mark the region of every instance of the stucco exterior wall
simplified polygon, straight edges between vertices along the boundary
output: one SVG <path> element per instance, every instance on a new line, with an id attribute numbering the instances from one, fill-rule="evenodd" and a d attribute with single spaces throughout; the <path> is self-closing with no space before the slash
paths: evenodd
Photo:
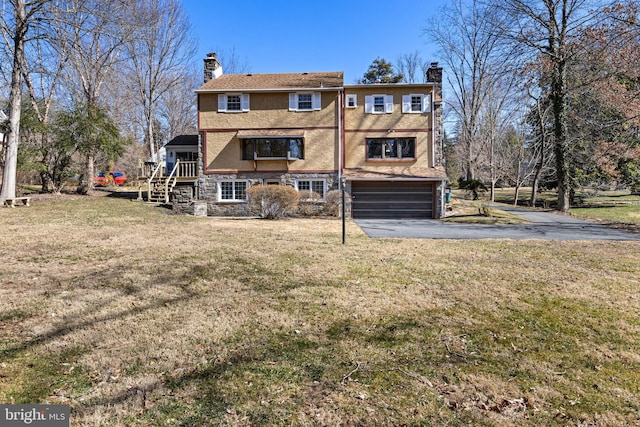
<path id="1" fill-rule="evenodd" d="M 405 166 L 434 167 L 431 163 L 432 155 L 432 140 L 433 116 L 431 112 L 417 113 L 402 113 L 402 95 L 416 94 L 431 95 L 431 86 L 417 87 L 392 87 L 384 84 L 379 87 L 366 86 L 361 88 L 348 87 L 345 91 L 346 96 L 353 94 L 357 96 L 357 108 L 345 108 L 345 168 L 356 168 L 379 165 L 392 166 L 401 163 Z M 378 138 L 416 137 L 416 160 L 366 160 L 366 139 L 371 137 Z M 393 113 L 365 113 L 365 96 L 388 95 L 393 96 Z"/>
<path id="2" fill-rule="evenodd" d="M 246 112 L 230 113 L 218 112 L 218 94 L 200 94 L 199 109 L 199 127 L 204 133 L 204 161 L 205 173 L 218 173 L 260 171 L 296 171 L 301 172 L 338 171 L 338 136 L 339 104 L 337 91 L 321 92 L 321 109 L 314 111 L 289 111 L 289 92 L 250 93 L 250 110 Z M 256 161 L 242 160 L 242 141 L 237 135 L 237 130 L 277 130 L 279 129 L 298 129 L 304 131 L 304 159 L 296 160 L 264 160 Z"/>
<path id="3" fill-rule="evenodd" d="M 302 128 L 333 127 L 337 126 L 338 120 L 338 91 L 322 91 L 321 96 L 321 110 L 294 112 L 289 110 L 289 92 L 280 92 L 250 93 L 250 110 L 246 112 L 218 113 L 218 93 L 204 93 L 199 95 L 199 109 L 198 113 L 199 129 L 203 130 L 222 129 L 241 129 Z M 303 93 L 312 93 L 307 90 Z"/>
<path id="4" fill-rule="evenodd" d="M 304 146 L 304 159 L 298 160 L 262 160 L 256 161 L 242 160 L 242 142 L 237 136 L 237 131 L 205 131 L 205 173 L 223 173 L 231 171 L 239 172 L 258 171 L 296 171 L 300 172 L 331 171 L 336 171 L 338 167 L 337 141 L 338 135 L 338 129 L 330 128 L 326 129 L 305 129 Z"/>

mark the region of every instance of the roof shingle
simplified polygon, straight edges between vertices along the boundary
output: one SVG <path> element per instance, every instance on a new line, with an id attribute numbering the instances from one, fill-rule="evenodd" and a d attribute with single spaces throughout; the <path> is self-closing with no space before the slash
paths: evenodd
<path id="1" fill-rule="evenodd" d="M 315 72 L 311 73 L 290 73 L 268 74 L 224 74 L 218 78 L 210 80 L 198 89 L 198 91 L 237 90 L 304 89 L 331 88 L 339 88 L 343 86 L 343 72 Z"/>

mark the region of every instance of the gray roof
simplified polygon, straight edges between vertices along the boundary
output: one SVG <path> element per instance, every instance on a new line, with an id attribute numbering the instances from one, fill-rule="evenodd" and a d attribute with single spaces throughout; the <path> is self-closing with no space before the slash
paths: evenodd
<path id="1" fill-rule="evenodd" d="M 174 146 L 197 146 L 198 142 L 198 135 L 180 135 L 175 137 L 165 145 L 165 147 Z"/>

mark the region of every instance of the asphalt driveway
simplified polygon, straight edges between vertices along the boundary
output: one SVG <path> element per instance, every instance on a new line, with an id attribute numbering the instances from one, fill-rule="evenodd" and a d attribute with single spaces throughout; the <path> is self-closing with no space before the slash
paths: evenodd
<path id="1" fill-rule="evenodd" d="M 536 239 L 559 240 L 640 240 L 640 234 L 612 228 L 580 220 L 569 216 L 548 212 L 531 211 L 509 207 L 500 206 L 500 209 L 519 215 L 530 221 L 530 224 L 514 225 L 498 225 L 460 224 L 430 220 L 354 219 L 357 225 L 371 238 L 420 238 L 443 239 Z"/>

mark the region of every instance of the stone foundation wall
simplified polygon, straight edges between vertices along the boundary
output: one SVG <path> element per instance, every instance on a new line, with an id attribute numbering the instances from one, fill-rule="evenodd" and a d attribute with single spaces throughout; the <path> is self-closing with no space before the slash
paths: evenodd
<path id="1" fill-rule="evenodd" d="M 253 216 L 246 202 L 236 202 L 218 201 L 218 183 L 222 181 L 246 180 L 249 187 L 256 185 L 262 185 L 268 179 L 270 183 L 276 181 L 281 185 L 294 187 L 297 179 L 312 180 L 325 180 L 327 184 L 327 192 L 338 189 L 338 178 L 337 173 L 307 174 L 281 174 L 250 173 L 246 174 L 205 175 L 201 174 L 197 183 L 197 188 L 190 186 L 176 186 L 172 195 L 172 203 L 174 212 L 190 214 L 194 214 L 194 201 L 206 202 L 208 216 Z"/>
<path id="2" fill-rule="evenodd" d="M 191 185 L 177 185 L 173 190 L 170 197 L 170 203 L 172 204 L 172 208 L 173 212 L 177 213 L 186 214 L 194 214 L 194 208 L 193 204 L 194 198 L 194 186 L 190 184 Z"/>

